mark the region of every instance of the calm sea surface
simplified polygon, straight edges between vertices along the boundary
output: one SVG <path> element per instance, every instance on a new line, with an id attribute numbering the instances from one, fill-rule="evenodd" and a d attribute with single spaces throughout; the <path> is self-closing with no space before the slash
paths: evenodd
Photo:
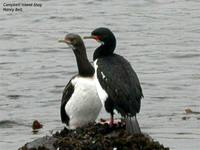
<path id="1" fill-rule="evenodd" d="M 140 78 L 145 97 L 142 101 L 142 107 L 138 118 L 143 132 L 146 132 L 156 140 L 173 150 L 198 150 L 200 147 L 200 114 L 186 114 L 184 109 L 189 108 L 196 112 L 200 112 L 200 0 L 112 0 L 108 1 L 104 0 L 62 0 L 58 1 L 52 0 L 37 0 L 33 1 L 15 0 L 17 2 L 38 2 L 42 4 L 42 8 L 27 7 L 23 7 L 23 12 L 17 12 L 11 13 L 3 11 L 3 2 L 9 2 L 6 0 L 1 1 L 0 20 L 0 134 L 0 149 L 13 150 L 21 146 L 27 142 L 51 133 L 64 127 L 61 123 L 59 112 L 61 98 L 63 89 L 71 77 L 77 73 L 77 68 L 73 52 L 66 45 L 58 43 L 58 39 L 63 38 L 65 34 L 71 32 L 80 34 L 82 36 L 89 35 L 92 30 L 98 27 L 103 26 L 110 28 L 115 34 L 117 39 L 117 46 L 116 53 L 120 54 L 129 60 Z M 98 44 L 93 41 L 87 40 L 85 42 L 89 59 L 92 61 L 92 55 Z M 37 134 L 33 134 L 31 127 L 32 123 L 36 118 L 45 126 Z M 100 117 L 108 117 L 106 113 L 102 112 Z"/>

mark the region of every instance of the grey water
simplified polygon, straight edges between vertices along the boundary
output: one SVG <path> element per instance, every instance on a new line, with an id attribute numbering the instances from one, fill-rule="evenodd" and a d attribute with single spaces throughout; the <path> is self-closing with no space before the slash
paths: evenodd
<path id="1" fill-rule="evenodd" d="M 130 62 L 137 73 L 141 82 L 144 94 L 141 110 L 138 115 L 138 119 L 143 132 L 147 133 L 165 146 L 173 150 L 198 150 L 200 147 L 200 114 L 186 114 L 185 109 L 189 108 L 193 111 L 200 112 L 200 0 L 194 0 L 112 0 L 108 1 L 104 0 L 62 0 L 58 1 L 50 0 L 37 0 L 28 2 L 35 2 L 42 3 L 42 8 L 27 7 L 23 7 L 23 12 L 6 12 L 0 9 L 0 124 L 0 149 L 12 150 L 18 148 L 28 142 L 61 129 L 64 127 L 60 120 L 59 110 L 60 106 L 60 101 L 64 87 L 72 76 L 77 73 L 77 68 L 75 59 L 72 50 L 66 45 L 56 42 L 70 32 L 77 33 L 82 36 L 89 35 L 92 30 L 98 27 L 102 26 L 110 28 L 115 34 L 117 39 L 117 44 L 116 53 L 124 56 Z M 94 41 L 87 40 L 85 43 L 90 61 L 92 61 L 92 55 L 95 48 L 100 45 Z M 31 127 L 32 123 L 35 119 L 39 120 L 44 126 L 37 134 L 33 134 Z M 105 118 L 109 116 L 103 110 L 100 117 Z M 0 2 L 3 8 L 3 2 L 9 2 L 4 0 Z M 27 2 L 22 0 L 15 0 L 18 2 L 22 1 Z"/>

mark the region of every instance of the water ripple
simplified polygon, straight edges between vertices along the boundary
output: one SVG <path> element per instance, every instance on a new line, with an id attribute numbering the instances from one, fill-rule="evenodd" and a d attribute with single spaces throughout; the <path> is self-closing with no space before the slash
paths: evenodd
<path id="1" fill-rule="evenodd" d="M 181 59 L 190 58 L 197 58 L 195 57 L 199 58 L 198 57 L 200 58 L 200 54 L 196 53 L 192 53 L 188 54 L 189 53 L 185 54 L 178 54 L 180 55 L 175 54 L 171 55 L 171 58 L 177 58 Z"/>
<path id="2" fill-rule="evenodd" d="M 12 128 L 16 126 L 23 126 L 32 127 L 29 125 L 23 124 L 23 123 L 11 120 L 1 120 L 0 123 L 0 128 Z"/>

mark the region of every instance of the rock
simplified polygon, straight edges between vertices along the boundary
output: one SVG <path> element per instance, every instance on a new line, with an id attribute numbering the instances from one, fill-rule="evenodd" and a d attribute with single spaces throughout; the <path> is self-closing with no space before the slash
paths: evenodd
<path id="1" fill-rule="evenodd" d="M 32 125 L 32 129 L 35 130 L 42 128 L 43 126 L 38 120 L 34 120 Z"/>
<path id="2" fill-rule="evenodd" d="M 185 108 L 185 113 L 188 114 L 200 114 L 200 112 L 193 111 L 189 108 L 187 108 L 186 110 Z"/>
<path id="3" fill-rule="evenodd" d="M 51 136 L 40 138 L 32 142 L 26 144 L 19 150 L 40 150 L 38 149 L 44 150 L 48 149 L 49 150 L 55 150 L 59 148 L 59 150 L 71 150 L 75 149 L 86 150 L 111 150 L 115 149 L 120 150 L 122 149 L 127 150 L 133 149 L 134 150 L 169 150 L 169 148 L 166 148 L 158 142 L 156 142 L 148 136 L 147 136 L 143 134 L 128 134 L 125 129 L 125 124 L 118 122 L 120 123 L 116 124 L 112 127 L 111 127 L 106 123 L 107 124 L 102 124 L 98 123 L 88 124 L 87 126 L 73 130 L 69 130 L 65 128 L 59 132 L 57 132 Z"/>
<path id="4" fill-rule="evenodd" d="M 55 143 L 58 139 L 52 136 L 53 137 L 49 136 L 44 136 L 46 137 L 39 138 L 31 142 L 26 144 L 22 147 L 17 150 L 56 150 L 55 146 L 52 144 Z"/>

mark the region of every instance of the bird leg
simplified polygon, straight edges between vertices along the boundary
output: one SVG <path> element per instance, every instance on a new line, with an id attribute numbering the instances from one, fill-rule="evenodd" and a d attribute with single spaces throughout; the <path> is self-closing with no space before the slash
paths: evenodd
<path id="1" fill-rule="evenodd" d="M 114 116 L 113 111 L 111 114 L 110 123 L 109 123 L 112 128 L 114 124 Z"/>

